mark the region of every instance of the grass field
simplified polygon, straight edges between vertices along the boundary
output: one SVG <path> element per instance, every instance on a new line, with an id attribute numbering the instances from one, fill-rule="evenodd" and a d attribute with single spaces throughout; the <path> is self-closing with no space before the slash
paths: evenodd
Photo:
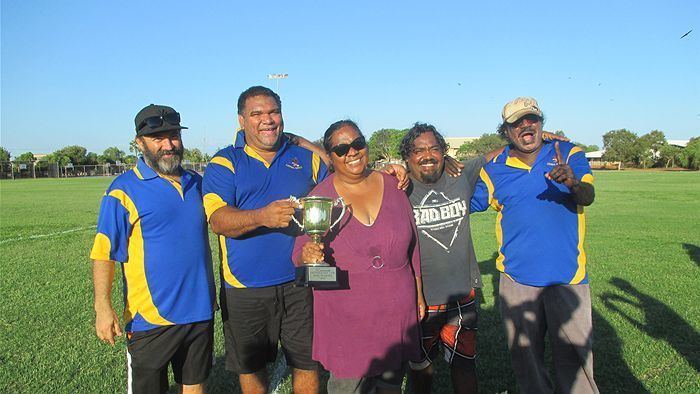
<path id="1" fill-rule="evenodd" d="M 595 369 L 597 382 L 602 392 L 700 393 L 700 172 L 663 173 L 657 172 L 596 172 L 597 201 L 587 212 L 588 229 L 587 236 L 588 265 L 593 296 Z M 87 257 L 93 237 L 100 197 L 111 179 L 105 178 L 0 181 L 0 392 L 123 392 L 126 379 L 124 342 L 112 348 L 99 342 L 94 335 L 90 265 Z M 480 389 L 484 393 L 516 392 L 500 321 L 494 302 L 497 282 L 493 256 L 496 250 L 493 213 L 473 215 L 473 234 L 484 278 L 478 340 Z M 208 383 L 210 392 L 230 392 L 237 389 L 236 379 L 223 369 L 223 337 L 217 324 L 215 353 L 218 362 Z M 451 392 L 444 366 L 439 366 L 435 393 Z M 113 299 L 121 302 L 121 287 L 116 281 Z M 280 391 L 289 392 L 289 383 L 285 382 Z"/>

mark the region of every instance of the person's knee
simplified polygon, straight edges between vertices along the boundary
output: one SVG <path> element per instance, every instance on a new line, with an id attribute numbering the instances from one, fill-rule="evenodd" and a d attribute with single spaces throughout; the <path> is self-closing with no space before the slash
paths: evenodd
<path id="1" fill-rule="evenodd" d="M 205 386 L 202 382 L 201 384 L 187 385 L 184 384 L 180 385 L 180 393 L 185 394 L 203 394 L 205 391 L 204 386 Z"/>
<path id="2" fill-rule="evenodd" d="M 293 385 L 293 389 L 295 393 L 310 394 L 314 394 L 318 393 L 320 384 L 319 381 L 319 374 L 317 370 L 306 370 L 294 368 L 292 370 Z"/>
<path id="3" fill-rule="evenodd" d="M 239 374 L 239 382 L 241 387 L 241 391 L 246 394 L 260 394 L 267 393 L 268 380 L 267 377 L 267 370 L 264 368 L 256 372 L 252 373 Z"/>

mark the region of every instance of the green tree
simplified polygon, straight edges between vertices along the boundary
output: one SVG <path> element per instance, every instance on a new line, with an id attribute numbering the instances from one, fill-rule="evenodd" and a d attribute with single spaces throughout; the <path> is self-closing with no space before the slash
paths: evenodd
<path id="1" fill-rule="evenodd" d="M 67 146 L 56 151 L 50 154 L 47 161 L 52 162 L 56 162 L 63 166 L 69 163 L 76 165 L 86 164 L 87 158 L 87 152 L 86 148 L 79 146 Z"/>
<path id="2" fill-rule="evenodd" d="M 131 140 L 129 144 L 129 152 L 137 156 L 141 155 L 140 154 L 140 150 L 138 145 L 135 140 Z"/>
<path id="3" fill-rule="evenodd" d="M 0 146 L 0 162 L 5 162 L 10 161 L 11 155 L 9 151 L 3 147 Z"/>
<path id="4" fill-rule="evenodd" d="M 607 161 L 619 161 L 623 163 L 634 162 L 638 156 L 639 148 L 639 144 L 637 144 L 638 136 L 634 133 L 625 129 L 618 130 L 612 130 L 603 135 L 603 140 L 605 152 L 602 158 Z"/>
<path id="5" fill-rule="evenodd" d="M 380 129 L 373 133 L 368 142 L 370 157 L 370 163 L 379 160 L 400 159 L 399 144 L 409 129 L 397 130 L 399 129 Z"/>
<path id="6" fill-rule="evenodd" d="M 665 135 L 662 131 L 654 130 L 642 136 L 637 140 L 638 148 L 637 147 L 638 152 L 637 163 L 644 168 L 652 166 L 658 161 L 660 160 L 660 153 L 662 148 L 667 144 Z"/>
<path id="7" fill-rule="evenodd" d="M 497 133 L 485 133 L 480 137 L 472 141 L 463 143 L 458 149 L 456 155 L 458 160 L 462 160 L 466 158 L 482 155 L 506 145 L 508 143 Z"/>
<path id="8" fill-rule="evenodd" d="M 20 162 L 31 162 L 35 161 L 35 158 L 33 153 L 31 152 L 26 152 L 21 154 L 15 158 L 15 161 Z"/>
<path id="9" fill-rule="evenodd" d="M 117 162 L 122 162 L 126 156 L 126 153 L 117 147 L 110 147 L 105 150 L 99 158 L 100 163 L 107 163 L 114 164 Z"/>
<path id="10" fill-rule="evenodd" d="M 681 156 L 683 163 L 684 167 L 696 170 L 700 169 L 700 137 L 691 138 L 687 145 L 682 151 Z"/>
<path id="11" fill-rule="evenodd" d="M 598 151 L 600 150 L 599 146 L 594 144 L 590 145 L 586 145 L 582 143 L 574 142 L 573 143 L 578 146 L 586 152 L 591 152 Z"/>
<path id="12" fill-rule="evenodd" d="M 662 162 L 666 168 L 673 167 L 683 164 L 683 148 L 676 146 L 667 144 L 661 148 L 660 153 L 660 158 Z"/>
<path id="13" fill-rule="evenodd" d="M 99 157 L 96 153 L 90 152 L 88 152 L 85 157 L 85 158 L 81 164 L 88 165 L 94 165 L 99 164 Z"/>
<path id="14" fill-rule="evenodd" d="M 136 163 L 138 159 L 136 155 L 128 155 L 124 157 L 123 163 L 128 164 L 136 164 Z"/>
<path id="15" fill-rule="evenodd" d="M 184 160 L 187 160 L 192 163 L 207 163 L 210 159 L 209 155 L 203 153 L 197 148 L 189 149 L 185 148 L 183 155 Z"/>

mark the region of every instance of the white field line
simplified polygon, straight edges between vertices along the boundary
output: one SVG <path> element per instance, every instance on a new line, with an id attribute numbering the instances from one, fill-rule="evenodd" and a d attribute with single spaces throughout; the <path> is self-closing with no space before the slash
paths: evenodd
<path id="1" fill-rule="evenodd" d="M 3 244 L 12 242 L 37 239 L 51 237 L 56 236 L 82 231 L 95 229 L 96 225 L 91 226 L 75 228 L 58 232 L 51 233 L 45 234 L 33 235 L 21 237 L 12 238 L 0 240 L 0 244 Z"/>
<path id="2" fill-rule="evenodd" d="M 273 389 L 272 388 L 271 394 L 279 394 L 279 389 L 281 388 L 282 382 L 287 374 L 288 366 L 286 362 L 286 359 L 283 355 L 276 361 L 272 377 L 270 380 L 270 385 Z"/>

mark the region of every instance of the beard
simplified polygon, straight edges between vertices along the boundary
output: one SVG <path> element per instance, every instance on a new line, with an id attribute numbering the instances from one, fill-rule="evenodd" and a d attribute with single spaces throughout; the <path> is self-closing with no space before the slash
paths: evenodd
<path id="1" fill-rule="evenodd" d="M 183 157 L 184 147 L 179 149 L 165 150 L 157 152 L 153 152 L 146 148 L 142 151 L 144 160 L 146 164 L 160 174 L 171 176 L 180 175 L 180 165 Z M 174 156 L 167 157 L 163 157 L 167 154 L 171 154 Z"/>
<path id="2" fill-rule="evenodd" d="M 437 182 L 440 178 L 442 174 L 442 169 L 438 165 L 438 161 L 433 159 L 427 159 L 419 162 L 419 165 L 427 164 L 431 163 L 436 165 L 435 170 L 429 173 L 420 172 L 416 174 L 420 181 L 423 183 L 431 184 Z"/>

